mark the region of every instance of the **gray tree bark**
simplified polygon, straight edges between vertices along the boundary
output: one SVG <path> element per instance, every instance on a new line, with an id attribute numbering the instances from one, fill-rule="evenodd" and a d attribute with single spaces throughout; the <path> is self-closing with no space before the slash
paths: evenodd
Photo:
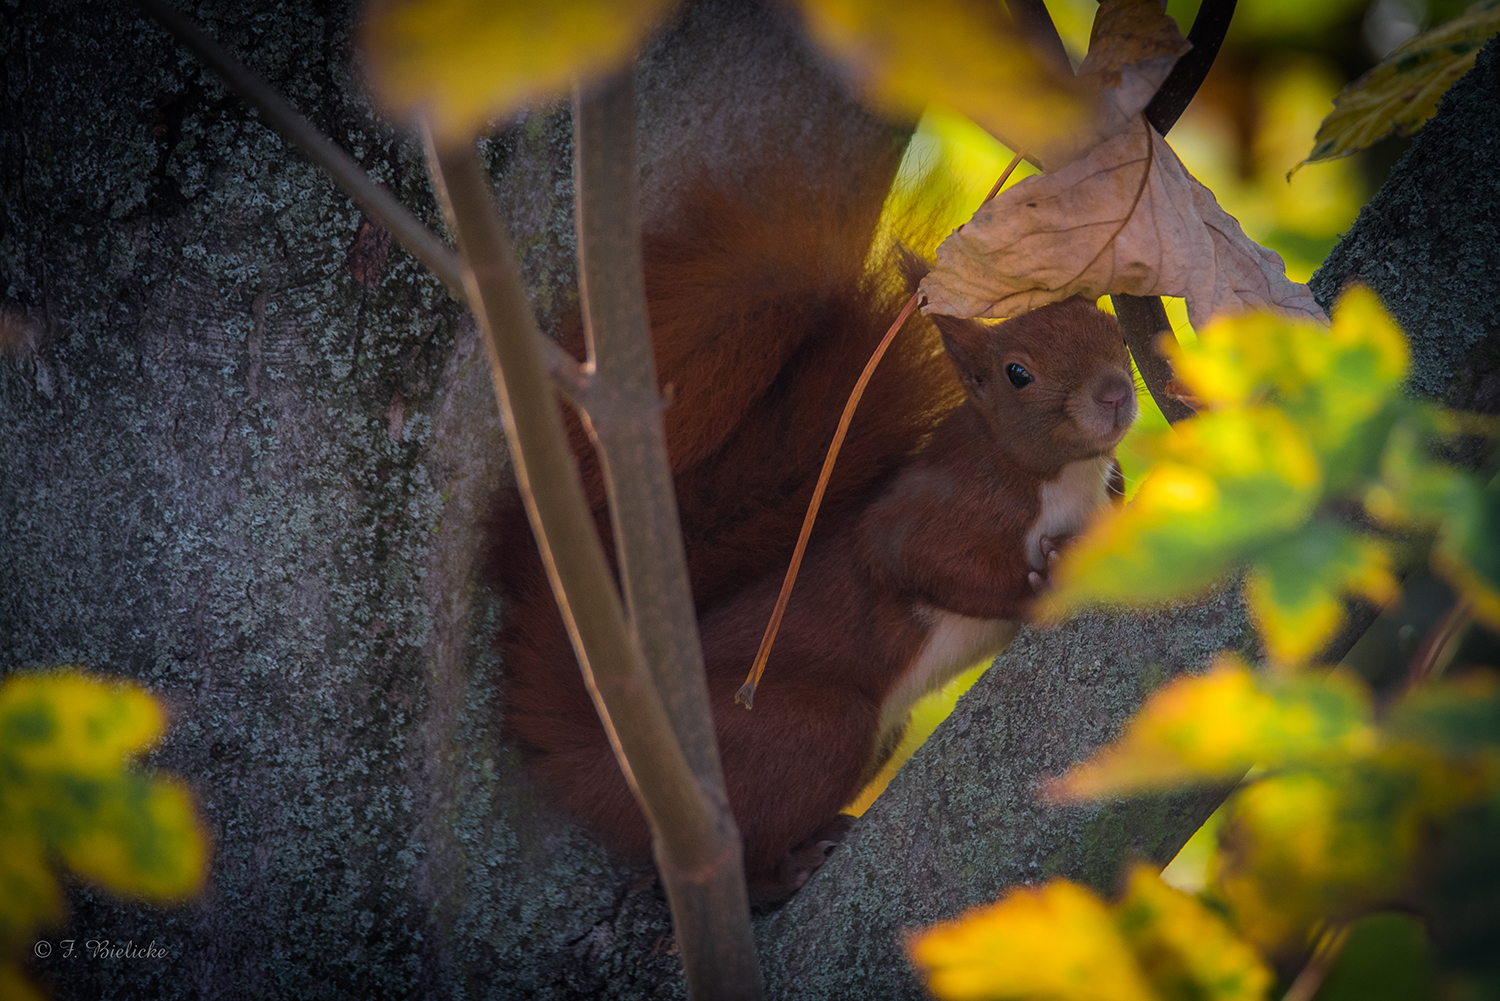
<path id="1" fill-rule="evenodd" d="M 74 887 L 71 923 L 45 938 L 157 944 L 163 960 L 93 960 L 80 948 L 35 964 L 60 997 L 629 997 L 682 994 L 666 911 L 648 871 L 622 866 L 545 807 L 501 735 L 500 665 L 489 644 L 503 611 L 474 585 L 474 539 L 507 463 L 485 364 L 468 315 L 326 181 L 131 7 L 23 1 L 0 12 L 5 105 L 0 111 L 0 296 L 22 344 L 0 360 L 0 671 L 72 661 L 144 682 L 172 707 L 172 731 L 150 762 L 189 780 L 215 845 L 209 892 L 182 908 L 160 910 Z M 1087 617 L 1055 632 L 1023 635 L 801 895 L 758 925 L 772 996 L 916 996 L 898 944 L 901 930 L 990 898 L 1005 884 L 1061 873 L 1109 888 L 1132 851 L 1161 861 L 1174 853 L 1213 798 L 1196 795 L 1056 812 L 1034 804 L 1032 785 L 1107 740 L 1155 683 L 1251 639 L 1237 599 L 1222 594 L 1189 611 L 1147 617 Z M 728 0 L 694 7 L 644 58 L 640 74 L 644 211 L 668 215 L 686 163 L 701 160 L 730 175 L 763 143 L 827 148 L 813 136 L 840 135 L 843 161 L 829 164 L 829 193 L 894 133 L 858 109 L 777 17 Z M 351 67 L 349 7 L 210 4 L 189 10 L 433 226 L 439 225 L 418 148 L 373 114 Z M 564 111 L 539 111 L 484 145 L 544 327 L 573 301 L 570 127 Z M 1494 51 L 1488 52 L 1418 141 L 1409 164 L 1434 134 L 1446 187 L 1432 227 L 1496 217 Z M 1462 350 L 1494 349 L 1494 223 L 1459 243 L 1465 266 L 1435 285 L 1476 319 Z M 1442 241 L 1374 242 L 1368 267 L 1416 268 Z M 1415 281 L 1406 290 L 1412 316 L 1440 315 Z M 1411 191 L 1434 191 L 1430 166 L 1398 175 Z M 1423 358 L 1458 350 L 1417 338 Z"/>

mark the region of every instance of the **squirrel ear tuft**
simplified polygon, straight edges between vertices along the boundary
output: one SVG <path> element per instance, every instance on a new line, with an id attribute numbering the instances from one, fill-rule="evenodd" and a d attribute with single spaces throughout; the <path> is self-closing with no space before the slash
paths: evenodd
<path id="1" fill-rule="evenodd" d="M 992 329 L 974 320 L 932 313 L 930 317 L 938 328 L 944 348 L 964 385 L 972 390 L 987 384 L 993 377 L 993 364 L 989 350 L 993 335 Z"/>

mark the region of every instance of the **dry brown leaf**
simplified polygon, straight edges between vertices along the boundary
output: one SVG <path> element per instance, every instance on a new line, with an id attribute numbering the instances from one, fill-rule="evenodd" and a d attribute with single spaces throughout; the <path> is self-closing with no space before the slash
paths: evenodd
<path id="1" fill-rule="evenodd" d="M 1078 79 L 1090 90 L 1097 93 L 1095 114 L 1088 129 L 1079 129 L 1038 151 L 1041 163 L 1049 170 L 1057 170 L 1107 139 L 1123 131 L 1144 110 L 1180 57 L 1192 48 L 1157 0 L 1102 0 L 1094 20 L 1088 54 L 1078 69 Z"/>
<path id="2" fill-rule="evenodd" d="M 1122 70 L 1142 70 L 1149 64 L 1165 64 L 1168 72 L 1178 58 L 1193 47 L 1181 34 L 1174 19 L 1166 15 L 1158 0 L 1105 0 L 1100 5 L 1092 26 L 1089 50 L 1078 71 L 1080 77 L 1094 76 L 1102 88 L 1119 88 L 1122 83 Z"/>
<path id="3" fill-rule="evenodd" d="M 1027 178 L 989 202 L 939 247 L 937 266 L 921 284 L 927 311 L 967 317 L 1005 318 L 1078 293 L 1090 299 L 1111 293 L 1186 297 L 1190 321 L 1200 327 L 1216 314 L 1270 307 L 1327 321 L 1307 287 L 1287 279 L 1281 257 L 1247 238 L 1235 219 L 1222 210 L 1211 192 L 1188 173 L 1165 141 L 1138 118 L 1131 127 L 1055 173 Z"/>

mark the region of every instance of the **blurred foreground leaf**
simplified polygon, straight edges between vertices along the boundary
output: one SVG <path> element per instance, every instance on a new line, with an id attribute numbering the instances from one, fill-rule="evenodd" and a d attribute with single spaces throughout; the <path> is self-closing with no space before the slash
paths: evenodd
<path id="1" fill-rule="evenodd" d="M 1399 701 L 1377 722 L 1368 689 L 1359 681 L 1343 675 L 1254 675 L 1227 654 L 1208 675 L 1178 679 L 1152 695 L 1120 739 L 1052 784 L 1049 794 L 1061 800 L 1091 799 L 1195 782 L 1232 780 L 1257 765 L 1255 776 L 1229 801 L 1209 875 L 1214 891 L 1230 908 L 1242 933 L 1264 950 L 1298 949 L 1323 922 L 1347 920 L 1380 907 L 1411 906 L 1421 897 L 1419 875 L 1434 870 L 1433 858 L 1456 858 L 1449 868 L 1474 870 L 1474 850 L 1442 833 L 1474 811 L 1476 830 L 1488 830 L 1490 811 L 1500 818 L 1500 784 L 1500 676 L 1481 672 L 1419 689 Z M 1447 893 L 1470 899 L 1461 886 Z"/>
<path id="2" fill-rule="evenodd" d="M 940 102 L 968 116 L 1013 149 L 1034 149 L 1056 136 L 1067 134 L 1088 121 L 1089 106 L 1077 81 L 1048 71 L 1000 5 L 979 0 L 937 0 L 917 6 L 893 0 L 793 0 L 813 41 L 845 67 L 857 89 L 873 105 L 895 116 L 915 119 L 930 102 Z"/>
<path id="3" fill-rule="evenodd" d="M 1389 135 L 1412 136 L 1435 112 L 1439 100 L 1451 85 L 1470 70 L 1486 40 L 1500 31 L 1500 0 L 1481 0 L 1456 18 L 1406 41 L 1389 53 L 1383 61 L 1346 88 L 1335 99 L 1335 106 L 1318 130 L 1311 153 L 1292 172 L 1304 164 L 1341 157 L 1366 148 Z"/>
<path id="4" fill-rule="evenodd" d="M 59 857 L 83 878 L 116 892 L 166 903 L 197 892 L 205 876 L 206 844 L 186 787 L 172 779 L 146 776 L 126 766 L 126 759 L 147 750 L 161 739 L 166 719 L 156 701 L 139 686 L 94 678 L 66 669 L 51 673 L 15 675 L 0 686 L 0 985 L 25 984 L 18 969 L 7 964 L 36 928 L 63 918 L 63 900 L 49 861 Z M 25 996 L 6 989 L 0 996 Z"/>
<path id="5" fill-rule="evenodd" d="M 458 141 L 478 133 L 493 118 L 510 115 L 529 102 L 549 102 L 567 94 L 576 79 L 600 78 L 626 65 L 653 30 L 676 7 L 676 0 L 550 0 L 544 3 L 494 3 L 481 0 L 383 0 L 372 5 L 365 23 L 363 44 L 371 64 L 376 92 L 399 115 L 425 117 L 441 140 Z"/>
<path id="6" fill-rule="evenodd" d="M 1057 800 L 1079 800 L 1158 789 L 1180 783 L 1234 780 L 1258 763 L 1268 768 L 1305 767 L 1340 761 L 1372 752 L 1377 739 L 1368 692 L 1359 683 L 1339 675 L 1282 678 L 1253 674 L 1233 655 L 1223 654 L 1209 674 L 1180 678 L 1153 693 L 1119 739 L 1051 784 L 1048 793 Z"/>
<path id="7" fill-rule="evenodd" d="M 1132 872 L 1124 899 L 1111 908 L 1085 887 L 1058 878 L 1038 887 L 1015 888 L 999 901 L 922 932 L 909 941 L 908 951 L 933 994 L 948 1001 L 1037 998 L 1052 1001 L 1257 1001 L 1265 997 L 1271 975 L 1259 957 L 1227 928 L 1222 920 L 1195 899 L 1164 884 L 1149 866 L 1139 866 Z"/>

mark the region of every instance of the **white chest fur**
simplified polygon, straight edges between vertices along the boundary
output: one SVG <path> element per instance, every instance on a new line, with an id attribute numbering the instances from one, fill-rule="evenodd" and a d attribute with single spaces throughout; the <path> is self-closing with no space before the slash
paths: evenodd
<path id="1" fill-rule="evenodd" d="M 930 606 L 918 606 L 914 614 L 931 624 L 926 641 L 882 706 L 878 747 L 888 747 L 897 732 L 905 728 L 912 705 L 982 659 L 992 657 L 1005 649 L 1018 631 L 1019 621 L 975 619 Z M 1041 570 L 1046 562 L 1039 545 L 1041 536 L 1058 537 L 1077 533 L 1084 528 L 1095 512 L 1106 504 L 1111 460 L 1102 457 L 1068 464 L 1057 478 L 1041 485 L 1041 513 L 1025 537 L 1027 560 L 1036 569 Z"/>
<path id="2" fill-rule="evenodd" d="M 1105 505 L 1111 465 L 1107 456 L 1072 463 L 1066 466 L 1057 478 L 1041 485 L 1041 509 L 1038 518 L 1026 535 L 1026 550 L 1028 562 L 1035 569 L 1042 570 L 1046 561 L 1038 542 L 1042 536 L 1055 538 L 1074 534 L 1082 530 L 1096 511 Z"/>

